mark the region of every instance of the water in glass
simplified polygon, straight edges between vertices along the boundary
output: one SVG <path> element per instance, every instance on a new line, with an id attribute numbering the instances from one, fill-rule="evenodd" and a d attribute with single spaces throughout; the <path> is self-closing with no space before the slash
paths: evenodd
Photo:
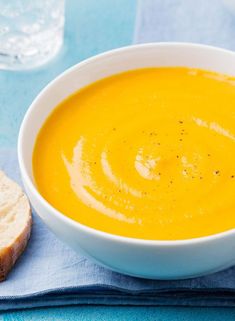
<path id="1" fill-rule="evenodd" d="M 46 62 L 58 52 L 63 40 L 64 14 L 64 0 L 0 0 L 0 68 L 5 69 L 26 69 L 41 65 Z"/>

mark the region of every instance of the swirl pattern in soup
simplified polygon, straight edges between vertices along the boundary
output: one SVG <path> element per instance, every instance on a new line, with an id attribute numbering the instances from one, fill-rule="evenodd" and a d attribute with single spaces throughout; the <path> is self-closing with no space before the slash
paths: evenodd
<path id="1" fill-rule="evenodd" d="M 173 240 L 200 237 L 235 228 L 235 78 L 197 69 L 171 67 L 173 68 L 149 68 L 130 71 L 101 80 L 75 93 L 62 102 L 51 114 L 41 129 L 37 138 L 33 158 L 33 170 L 38 189 L 45 199 L 65 215 L 81 223 L 102 231 L 135 238 L 162 240 Z"/>

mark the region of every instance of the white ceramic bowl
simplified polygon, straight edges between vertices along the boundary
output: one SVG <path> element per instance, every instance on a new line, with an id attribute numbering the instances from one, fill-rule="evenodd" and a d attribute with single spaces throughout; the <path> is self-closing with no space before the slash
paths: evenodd
<path id="1" fill-rule="evenodd" d="M 235 263 L 235 230 L 230 230 L 219 234 L 193 239 L 174 241 L 157 241 L 137 239 L 113 235 L 90 228 L 70 219 L 51 206 L 39 193 L 35 185 L 32 170 L 32 154 L 35 140 L 38 132 L 48 115 L 59 102 L 81 87 L 107 76 L 131 69 L 158 66 L 190 66 L 235 75 L 235 53 L 221 49 L 202 45 L 179 43 L 154 43 L 127 47 L 107 52 L 84 61 L 69 69 L 49 84 L 38 96 L 34 101 L 26 114 L 21 126 L 18 143 L 18 154 L 20 168 L 24 185 L 29 198 L 35 210 L 45 223 L 58 237 L 69 245 L 76 251 L 82 252 L 100 264 L 118 272 L 139 277 L 161 279 L 170 279 L 187 278 L 206 274 L 226 268 Z"/>

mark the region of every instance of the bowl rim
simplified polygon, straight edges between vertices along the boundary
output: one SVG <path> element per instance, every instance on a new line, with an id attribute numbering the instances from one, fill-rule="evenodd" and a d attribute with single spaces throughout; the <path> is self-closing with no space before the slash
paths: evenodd
<path id="1" fill-rule="evenodd" d="M 130 45 L 107 51 L 88 58 L 70 67 L 58 75 L 45 86 L 34 99 L 30 105 L 23 118 L 18 135 L 17 149 L 18 159 L 21 175 L 25 184 L 32 193 L 37 201 L 43 205 L 50 214 L 52 214 L 54 218 L 68 225 L 82 230 L 87 233 L 93 234 L 98 237 L 115 241 L 122 243 L 126 243 L 135 245 L 150 246 L 172 247 L 179 246 L 188 246 L 208 242 L 212 242 L 235 234 L 235 228 L 221 232 L 205 236 L 185 239 L 170 240 L 144 239 L 124 236 L 99 230 L 76 221 L 68 217 L 51 205 L 40 193 L 32 181 L 28 172 L 27 166 L 25 165 L 23 153 L 24 137 L 25 128 L 27 127 L 28 121 L 31 115 L 43 96 L 55 85 L 63 78 L 71 73 L 75 70 L 87 65 L 91 62 L 127 51 L 146 49 L 156 47 L 176 48 L 178 47 L 193 48 L 212 51 L 215 52 L 215 51 L 235 56 L 235 52 L 215 46 L 186 42 L 161 42 L 155 43 L 151 42 L 142 44 Z"/>

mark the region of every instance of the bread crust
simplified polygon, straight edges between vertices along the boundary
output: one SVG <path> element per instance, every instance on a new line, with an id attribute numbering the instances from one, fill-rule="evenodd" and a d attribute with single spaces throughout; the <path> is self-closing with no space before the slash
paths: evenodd
<path id="1" fill-rule="evenodd" d="M 0 246 L 0 282 L 6 279 L 8 274 L 18 259 L 25 249 L 31 234 L 32 218 L 29 202 L 25 194 L 24 195 L 22 191 L 21 201 L 24 206 L 24 214 L 27 218 L 24 223 L 24 227 L 18 231 L 16 230 L 13 238 L 10 243 L 5 246 L 1 248 L 1 243 Z M 9 179 L 9 182 L 16 183 Z M 0 233 L 0 241 L 1 239 L 1 231 Z M 11 222 L 7 223 L 11 225 Z M 18 215 L 20 215 L 20 210 Z"/>

